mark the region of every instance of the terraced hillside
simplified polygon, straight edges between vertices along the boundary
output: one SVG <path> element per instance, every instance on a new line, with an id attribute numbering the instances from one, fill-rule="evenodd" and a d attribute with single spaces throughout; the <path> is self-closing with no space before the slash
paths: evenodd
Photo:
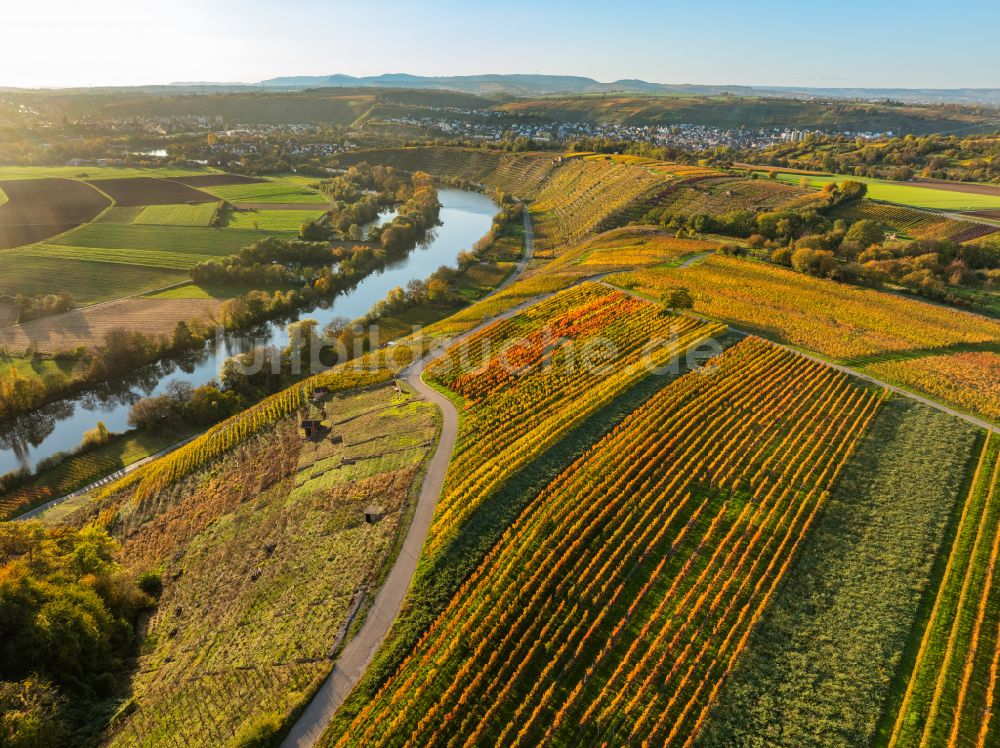
<path id="1" fill-rule="evenodd" d="M 338 157 L 338 163 L 347 166 L 362 162 L 390 165 L 407 172 L 424 171 L 438 178 L 452 178 L 510 193 L 521 199 L 533 199 L 538 193 L 543 183 L 558 163 L 557 155 L 550 153 L 513 153 L 484 149 L 425 147 L 355 150 Z"/>
<path id="2" fill-rule="evenodd" d="M 145 644 L 132 683 L 132 698 L 122 705 L 108 732 L 108 745 L 225 744 L 244 734 L 278 725 L 314 690 L 332 666 L 327 654 L 342 641 L 352 620 L 372 598 L 382 567 L 391 559 L 422 464 L 434 443 L 439 416 L 431 405 L 384 383 L 375 387 L 342 390 L 290 410 L 270 408 L 266 427 L 258 410 L 237 417 L 213 437 L 169 463 L 187 469 L 157 470 L 144 479 L 122 481 L 70 514 L 61 510 L 62 521 L 77 526 L 97 519 L 120 541 L 122 562 L 135 573 L 155 569 L 164 581 L 159 607 L 143 632 Z M 319 431 L 304 437 L 298 421 L 305 416 L 323 421 Z M 376 505 L 380 520 L 366 523 L 364 512 Z M 156 492 L 146 490 L 150 475 L 157 475 Z"/>

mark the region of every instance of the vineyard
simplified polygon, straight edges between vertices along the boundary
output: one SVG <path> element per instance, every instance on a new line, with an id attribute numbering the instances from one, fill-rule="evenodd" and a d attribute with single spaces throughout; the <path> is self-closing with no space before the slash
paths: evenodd
<path id="1" fill-rule="evenodd" d="M 833 215 L 851 222 L 863 219 L 876 220 L 898 233 L 918 239 L 926 239 L 951 240 L 959 243 L 972 241 L 997 232 L 996 228 L 970 221 L 957 220 L 907 207 L 861 200 L 834 209 Z"/>
<path id="2" fill-rule="evenodd" d="M 932 355 L 906 360 L 888 360 L 875 362 L 866 366 L 865 370 L 886 381 L 906 387 L 917 389 L 945 402 L 953 403 L 967 411 L 981 413 L 989 419 L 1000 423 L 1000 342 L 993 351 L 980 351 L 960 352 L 944 355 Z"/>
<path id="3" fill-rule="evenodd" d="M 365 162 L 389 165 L 406 172 L 425 171 L 438 178 L 457 179 L 473 184 L 501 190 L 522 199 L 533 199 L 557 164 L 557 157 L 546 153 L 525 153 L 517 154 L 481 149 L 429 147 L 394 148 L 352 152 L 338 156 L 338 162 L 344 166 Z"/>
<path id="4" fill-rule="evenodd" d="M 886 744 L 879 728 L 890 694 L 896 690 L 901 661 L 916 649 L 913 639 L 914 622 L 926 599 L 929 586 L 951 522 L 964 497 L 963 484 L 974 465 L 983 433 L 961 420 L 894 394 L 884 402 L 839 478 L 795 562 L 749 640 L 747 648 L 723 688 L 695 744 L 701 748 L 728 748 L 751 745 L 818 746 L 841 748 Z"/>
<path id="5" fill-rule="evenodd" d="M 939 589 L 916 656 L 916 661 L 891 733 L 889 746 L 991 746 L 1000 741 L 1000 720 L 997 716 L 997 692 L 1000 661 L 1000 589 L 996 575 L 1000 573 L 1000 437 L 990 432 L 983 447 L 962 512 L 958 528 Z"/>
<path id="6" fill-rule="evenodd" d="M 805 197 L 814 197 L 814 192 L 770 181 L 733 178 L 715 173 L 685 176 L 679 181 L 669 185 L 634 208 L 630 213 L 631 220 L 640 220 L 646 215 L 678 215 L 689 216 L 698 214 L 721 215 L 737 210 L 758 209 L 776 210 L 797 204 Z"/>
<path id="7" fill-rule="evenodd" d="M 167 447 L 177 440 L 177 436 L 139 434 L 82 454 L 75 455 L 50 469 L 27 485 L 0 495 L 0 521 L 8 518 L 53 498 L 64 496 L 120 469 Z"/>
<path id="8" fill-rule="evenodd" d="M 620 164 L 610 161 L 595 161 L 576 158 L 567 160 L 546 182 L 530 209 L 537 221 L 536 232 L 536 257 L 556 257 L 566 246 L 574 244 L 591 233 L 614 227 L 628 207 L 659 188 L 673 177 L 657 174 L 645 167 Z"/>
<path id="9" fill-rule="evenodd" d="M 439 616 L 396 673 L 340 737 L 336 745 L 552 744 L 688 744 L 705 720 L 707 711 L 794 558 L 839 472 L 879 406 L 881 393 L 856 386 L 844 375 L 758 339 L 748 339 L 713 360 L 712 365 L 670 383 L 538 495 Z M 494 386 L 488 381 L 472 387 L 477 392 Z"/>
<path id="10" fill-rule="evenodd" d="M 371 590 L 393 547 L 419 468 L 431 449 L 438 423 L 434 407 L 387 387 L 334 396 L 325 402 L 328 413 L 321 435 L 303 440 L 295 417 L 286 417 L 209 466 L 142 500 L 112 523 L 113 533 L 123 541 L 123 556 L 132 569 L 163 568 L 164 592 L 144 633 L 147 644 L 132 683 L 133 695 L 113 721 L 107 744 L 115 746 L 229 745 L 259 724 L 281 723 L 313 691 L 332 666 L 327 654 L 343 636 L 353 614 L 375 593 Z M 363 508 L 375 502 L 384 514 L 375 525 L 364 522 Z M 88 522 L 101 508 L 87 507 L 72 521 Z"/>
<path id="11" fill-rule="evenodd" d="M 139 502 L 205 466 L 250 437 L 266 429 L 307 404 L 315 388 L 323 386 L 332 391 L 346 390 L 386 382 L 394 376 L 394 370 L 385 368 L 366 369 L 359 366 L 349 365 L 320 374 L 269 397 L 243 412 L 211 428 L 192 442 L 162 458 L 139 469 L 103 489 L 97 497 L 102 500 L 127 491 L 132 502 Z"/>
<path id="12" fill-rule="evenodd" d="M 915 388 L 943 401 L 994 418 L 1000 410 L 1000 394 L 996 388 L 997 350 L 1000 345 L 1000 324 L 994 320 L 874 290 L 852 287 L 765 264 L 742 261 L 716 255 L 685 269 L 644 269 L 612 276 L 607 281 L 655 298 L 668 288 L 683 286 L 691 289 L 697 312 L 728 321 L 794 346 L 800 346 L 903 386 Z"/>
<path id="13" fill-rule="evenodd" d="M 429 553 L 454 534 L 490 493 L 548 447 L 559 435 L 649 374 L 653 367 L 665 365 L 704 338 L 723 332 L 724 326 L 671 315 L 652 304 L 596 284 L 583 284 L 538 303 L 519 315 L 491 325 L 454 348 L 428 368 L 427 377 L 457 394 L 465 404 L 458 440 L 428 541 Z M 490 443 L 490 450 L 480 448 L 484 439 Z"/>

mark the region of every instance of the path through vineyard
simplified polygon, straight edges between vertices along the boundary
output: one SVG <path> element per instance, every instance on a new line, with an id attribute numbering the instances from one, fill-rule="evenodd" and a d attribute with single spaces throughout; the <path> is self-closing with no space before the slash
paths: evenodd
<path id="1" fill-rule="evenodd" d="M 538 302 L 539 298 L 532 298 L 496 317 L 490 318 L 461 336 L 434 350 L 404 370 L 402 377 L 411 389 L 440 408 L 443 416 L 441 431 L 436 449 L 427 468 L 412 520 L 400 552 L 366 616 L 361 629 L 344 647 L 329 676 L 282 743 L 282 748 L 307 748 L 315 744 L 343 701 L 360 679 L 398 614 L 415 572 L 417 562 L 440 496 L 458 431 L 458 413 L 451 400 L 423 382 L 422 375 L 426 367 L 450 348 L 495 322 L 511 317 Z M 494 292 L 504 289 L 527 267 L 533 253 L 533 234 L 529 213 L 524 209 L 525 251 L 516 269 Z"/>

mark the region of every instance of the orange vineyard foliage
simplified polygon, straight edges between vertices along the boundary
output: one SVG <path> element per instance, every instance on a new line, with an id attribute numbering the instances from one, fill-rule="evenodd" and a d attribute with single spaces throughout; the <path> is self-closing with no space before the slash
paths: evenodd
<path id="1" fill-rule="evenodd" d="M 657 306 L 595 283 L 586 283 L 558 294 L 513 317 L 491 325 L 452 349 L 428 369 L 428 377 L 468 398 L 458 440 L 427 545 L 432 550 L 450 536 L 488 495 L 574 425 L 649 374 L 650 366 L 663 365 L 706 337 L 724 332 L 724 326 L 671 315 Z"/>
<path id="2" fill-rule="evenodd" d="M 541 492 L 455 595 L 397 671 L 345 732 L 339 745 L 601 745 L 686 745 L 697 732 L 711 703 L 790 564 L 838 474 L 882 401 L 881 392 L 856 386 L 846 375 L 753 337 L 665 387 Z"/>

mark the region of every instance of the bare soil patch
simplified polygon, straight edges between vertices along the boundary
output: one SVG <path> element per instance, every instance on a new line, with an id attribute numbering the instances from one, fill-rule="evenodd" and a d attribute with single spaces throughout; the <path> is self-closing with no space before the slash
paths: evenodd
<path id="1" fill-rule="evenodd" d="M 148 177 L 122 178 L 92 180 L 87 182 L 112 197 L 118 206 L 125 207 L 187 203 L 216 202 L 218 198 L 174 180 L 161 179 Z"/>
<path id="2" fill-rule="evenodd" d="M 989 211 L 976 211 L 964 213 L 964 215 L 968 215 L 968 216 L 990 220 L 1000 221 L 1000 210 L 991 210 Z"/>
<path id="3" fill-rule="evenodd" d="M 218 312 L 223 300 L 210 298 L 198 299 L 179 299 L 134 297 L 91 306 L 33 321 L 0 329 L 0 346 L 6 346 L 12 350 L 23 350 L 33 342 L 41 352 L 50 353 L 74 348 L 80 345 L 91 347 L 101 343 L 106 332 L 116 328 L 123 328 L 151 334 L 172 334 L 177 322 L 199 317 L 206 318 Z"/>
<path id="4" fill-rule="evenodd" d="M 191 187 L 211 187 L 241 184 L 261 183 L 267 180 L 261 178 L 243 175 L 233 174 L 208 174 L 204 175 L 186 176 L 173 178 L 172 180 Z"/>
<path id="5" fill-rule="evenodd" d="M 9 199 L 0 208 L 0 249 L 6 249 L 44 240 L 92 220 L 110 204 L 106 197 L 85 183 L 71 179 L 51 178 L 50 179 L 0 180 L 0 187 Z"/>
<path id="6" fill-rule="evenodd" d="M 911 183 L 917 186 L 930 187 L 938 189 L 970 194 L 994 196 L 1000 197 L 1000 185 L 994 185 L 971 183 L 958 182 L 945 180 L 925 179 L 916 179 Z"/>

